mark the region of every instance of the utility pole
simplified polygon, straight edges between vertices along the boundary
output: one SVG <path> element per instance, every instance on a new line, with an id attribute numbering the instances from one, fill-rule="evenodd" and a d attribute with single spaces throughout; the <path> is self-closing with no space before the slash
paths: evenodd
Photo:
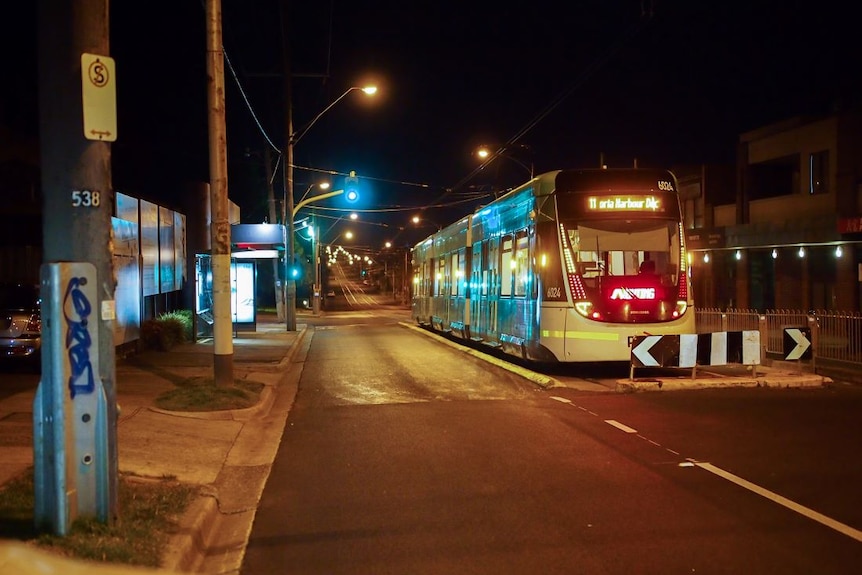
<path id="1" fill-rule="evenodd" d="M 234 384 L 230 273 L 231 257 L 231 233 L 229 219 L 227 179 L 227 155 L 225 109 L 224 59 L 222 39 L 222 15 L 221 0 L 206 0 L 207 84 L 209 131 L 210 194 L 211 200 L 211 247 L 213 298 L 214 381 L 216 386 L 230 386 Z"/>
<path id="2" fill-rule="evenodd" d="M 286 331 L 296 331 L 296 288 L 295 281 L 290 271 L 295 257 L 294 220 L 293 216 L 294 208 L 293 185 L 294 160 L 293 155 L 294 149 L 292 115 L 292 84 L 290 60 L 289 9 L 290 0 L 283 0 L 282 7 L 283 74 L 284 82 L 285 114 L 284 193 L 286 222 L 285 260 L 284 264 L 286 289 L 285 305 Z"/>
<path id="3" fill-rule="evenodd" d="M 274 178 L 274 170 L 272 164 L 272 155 L 271 150 L 268 146 L 264 152 L 264 158 L 267 182 L 267 189 L 269 209 L 269 221 L 274 224 L 278 222 L 273 182 Z M 285 319 L 283 283 L 280 278 L 280 267 L 277 259 L 273 259 L 273 270 L 274 292 L 278 320 L 281 321 Z M 282 225 L 284 225 L 284 210 L 282 210 Z"/>
<path id="4" fill-rule="evenodd" d="M 107 524 L 115 522 L 118 512 L 118 477 L 116 375 L 113 333 L 115 314 L 115 282 L 111 249 L 113 196 L 110 167 L 110 142 L 117 139 L 115 67 L 109 55 L 108 0 L 40 0 L 38 7 L 39 128 L 43 203 L 43 263 L 41 267 L 42 323 L 42 376 L 33 402 L 34 466 L 34 518 L 37 529 L 50 528 L 55 534 L 66 535 L 76 518 L 90 517 Z"/>

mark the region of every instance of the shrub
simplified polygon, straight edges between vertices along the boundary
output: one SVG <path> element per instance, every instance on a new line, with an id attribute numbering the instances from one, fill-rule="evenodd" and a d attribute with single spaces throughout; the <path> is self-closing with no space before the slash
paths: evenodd
<path id="1" fill-rule="evenodd" d="M 176 323 L 181 335 L 181 341 L 189 341 L 192 339 L 193 323 L 193 318 L 191 310 L 176 310 L 174 311 L 165 313 L 159 316 L 159 319 L 163 321 Z"/>
<path id="2" fill-rule="evenodd" d="M 178 344 L 190 340 L 192 336 L 192 321 L 191 312 L 187 310 L 179 310 L 162 314 L 158 318 L 146 320 L 141 324 L 141 341 L 146 349 L 154 349 L 162 351 L 168 351 Z"/>

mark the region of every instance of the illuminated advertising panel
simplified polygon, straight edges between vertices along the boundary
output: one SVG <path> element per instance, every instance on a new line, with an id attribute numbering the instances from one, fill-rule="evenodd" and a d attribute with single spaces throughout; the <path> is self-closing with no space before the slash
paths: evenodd
<path id="1" fill-rule="evenodd" d="M 142 288 L 144 297 L 159 294 L 158 278 L 159 250 L 158 205 L 141 199 L 140 204 L 140 228 L 142 268 L 141 273 Z"/>
<path id="2" fill-rule="evenodd" d="M 116 218 L 133 223 L 137 225 L 139 220 L 138 211 L 139 200 L 137 199 L 116 191 L 115 195 L 117 210 Z"/>
<path id="3" fill-rule="evenodd" d="M 114 345 L 119 345 L 139 339 L 141 314 L 140 297 L 140 277 L 138 267 L 139 248 L 138 243 L 138 227 L 136 222 L 127 221 L 119 218 L 112 218 L 112 225 L 114 241 L 114 247 L 112 258 L 115 276 L 117 280 L 115 291 Z"/>
<path id="4" fill-rule="evenodd" d="M 175 290 L 175 274 L 176 270 L 175 253 L 174 222 L 173 211 L 159 205 L 159 285 L 161 293 L 168 293 Z"/>
<path id="5" fill-rule="evenodd" d="M 255 285 L 255 262 L 233 262 L 231 266 L 232 308 L 233 322 L 239 324 L 253 324 L 256 318 Z"/>
<path id="6" fill-rule="evenodd" d="M 186 215 L 177 212 L 173 212 L 174 220 L 174 259 L 175 263 L 174 284 L 174 290 L 181 290 L 187 279 L 186 264 L 187 251 L 186 248 Z"/>

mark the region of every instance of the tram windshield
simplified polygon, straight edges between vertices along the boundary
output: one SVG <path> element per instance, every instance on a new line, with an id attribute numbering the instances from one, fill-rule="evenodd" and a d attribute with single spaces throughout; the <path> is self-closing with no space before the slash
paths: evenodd
<path id="1" fill-rule="evenodd" d="M 674 221 L 652 219 L 637 221 L 614 220 L 608 221 L 582 222 L 578 225 L 565 227 L 577 272 L 584 280 L 585 287 L 597 287 L 594 283 L 599 278 L 611 276 L 653 276 L 660 285 L 672 286 L 676 284 L 679 266 L 680 251 L 678 224 Z"/>
<path id="2" fill-rule="evenodd" d="M 679 223 L 662 218 L 637 220 L 583 220 L 577 225 L 563 223 L 562 228 L 567 245 L 565 256 L 570 275 L 569 280 L 577 311 L 592 320 L 614 322 L 639 322 L 670 321 L 682 315 L 687 307 L 683 293 L 687 290 L 687 284 L 680 272 L 682 255 Z"/>

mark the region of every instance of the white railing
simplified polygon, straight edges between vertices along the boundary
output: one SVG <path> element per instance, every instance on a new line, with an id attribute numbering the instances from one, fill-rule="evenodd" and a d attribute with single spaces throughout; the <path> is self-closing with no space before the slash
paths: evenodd
<path id="1" fill-rule="evenodd" d="M 768 310 L 762 313 L 756 310 L 736 309 L 696 308 L 696 323 L 698 333 L 705 333 L 727 331 L 759 330 L 761 334 L 761 343 L 765 353 L 778 357 L 784 354 L 785 328 L 807 328 L 811 330 L 811 338 L 814 357 L 825 359 L 858 364 L 862 369 L 862 315 L 858 312 L 845 312 L 830 310 L 815 310 L 808 312 L 796 310 Z"/>

